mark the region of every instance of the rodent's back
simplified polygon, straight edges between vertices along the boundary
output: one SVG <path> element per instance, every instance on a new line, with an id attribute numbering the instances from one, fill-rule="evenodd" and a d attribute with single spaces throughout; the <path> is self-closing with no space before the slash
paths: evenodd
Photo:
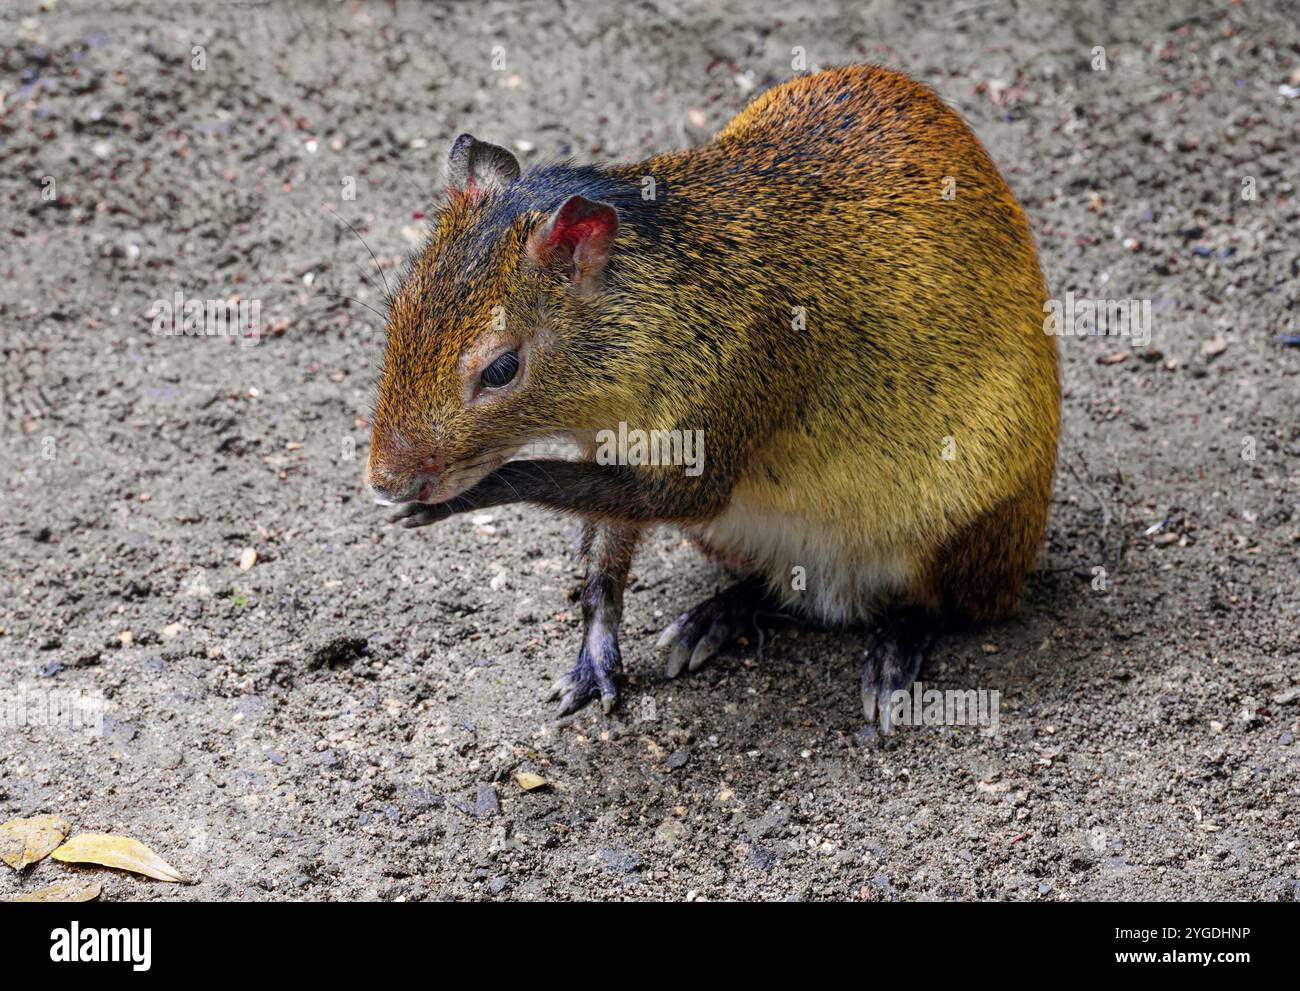
<path id="1" fill-rule="evenodd" d="M 626 168 L 666 178 L 665 225 L 648 243 L 653 257 L 636 275 L 686 314 L 689 331 L 663 334 L 662 362 L 673 371 L 675 413 L 696 383 L 704 394 L 685 403 L 766 405 L 771 426 L 754 450 L 735 497 L 755 515 L 797 511 L 862 546 L 911 556 L 919 567 L 958 530 L 1019 499 L 1033 502 L 1030 545 L 1041 536 L 1055 458 L 1059 411 L 1056 340 L 1042 331 L 1046 289 L 1024 213 L 973 133 L 930 89 L 893 71 L 858 65 L 802 77 L 761 95 L 706 146 Z M 714 370 L 686 367 L 703 341 Z"/>

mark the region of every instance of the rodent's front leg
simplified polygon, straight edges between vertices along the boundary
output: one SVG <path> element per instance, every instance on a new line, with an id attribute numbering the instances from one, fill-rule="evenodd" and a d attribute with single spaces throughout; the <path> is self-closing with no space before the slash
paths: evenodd
<path id="1" fill-rule="evenodd" d="M 589 461 L 526 460 L 509 463 L 498 468 L 461 495 L 437 504 L 410 503 L 390 518 L 408 528 L 433 524 L 457 514 L 515 502 L 529 502 L 558 510 L 575 512 L 609 521 L 637 525 L 663 521 L 686 522 L 710 519 L 722 510 L 730 497 L 729 486 L 719 472 L 690 476 L 678 469 L 653 469 L 621 465 L 604 465 Z"/>
<path id="2" fill-rule="evenodd" d="M 601 699 L 603 710 L 607 715 L 618 701 L 618 691 L 613 677 L 622 669 L 618 637 L 622 614 L 624 589 L 641 531 L 640 527 L 589 520 L 584 523 L 582 552 L 586 565 L 586 576 L 581 600 L 583 617 L 583 642 L 576 665 L 553 685 L 549 699 L 561 701 L 557 716 L 564 716 L 578 710 L 597 697 Z"/>

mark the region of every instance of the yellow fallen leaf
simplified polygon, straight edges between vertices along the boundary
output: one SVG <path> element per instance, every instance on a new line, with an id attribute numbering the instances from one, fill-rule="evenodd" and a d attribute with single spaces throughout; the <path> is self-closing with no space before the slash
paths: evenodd
<path id="1" fill-rule="evenodd" d="M 531 791 L 541 787 L 547 784 L 546 779 L 541 776 L 530 772 L 520 771 L 515 773 L 514 778 L 517 784 L 525 791 Z"/>
<path id="2" fill-rule="evenodd" d="M 46 857 L 62 842 L 69 829 L 68 823 L 63 819 L 50 815 L 12 820 L 0 825 L 0 859 L 15 869 L 21 869 Z"/>
<path id="3" fill-rule="evenodd" d="M 51 854 L 55 860 L 71 863 L 92 863 L 137 873 L 163 881 L 172 882 L 184 882 L 178 872 L 142 843 L 131 838 L 107 834 L 78 834 Z"/>
<path id="4" fill-rule="evenodd" d="M 86 902 L 98 898 L 101 892 L 101 883 L 97 881 L 87 884 L 80 881 L 64 881 L 12 898 L 12 902 Z"/>

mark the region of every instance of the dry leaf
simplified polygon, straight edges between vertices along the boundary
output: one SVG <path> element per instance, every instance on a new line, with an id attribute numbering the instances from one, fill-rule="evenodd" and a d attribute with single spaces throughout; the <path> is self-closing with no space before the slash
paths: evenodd
<path id="1" fill-rule="evenodd" d="M 101 883 L 98 881 L 88 884 L 76 880 L 60 882 L 13 898 L 12 902 L 86 902 L 98 898 L 101 892 Z"/>
<path id="2" fill-rule="evenodd" d="M 547 784 L 546 779 L 541 776 L 530 772 L 520 771 L 515 773 L 514 779 L 519 786 L 525 791 L 531 791 L 544 786 Z"/>
<path id="3" fill-rule="evenodd" d="M 69 824 L 64 820 L 55 816 L 47 815 L 29 818 L 12 820 L 0 825 L 0 859 L 13 868 L 20 869 L 45 858 L 62 842 L 69 829 Z"/>
<path id="4" fill-rule="evenodd" d="M 107 834 L 78 834 L 51 854 L 55 860 L 71 863 L 92 863 L 137 873 L 163 881 L 172 882 L 183 882 L 182 878 L 176 870 L 164 861 L 145 845 L 131 838 Z"/>

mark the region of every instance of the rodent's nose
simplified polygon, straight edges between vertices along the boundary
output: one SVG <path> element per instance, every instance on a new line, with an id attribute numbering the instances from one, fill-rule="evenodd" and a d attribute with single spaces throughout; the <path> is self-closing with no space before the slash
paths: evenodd
<path id="1" fill-rule="evenodd" d="M 373 498 L 380 504 L 393 505 L 411 502 L 426 502 L 431 499 L 437 486 L 437 478 L 425 476 L 416 476 L 405 480 L 379 479 L 370 474 L 367 478 L 367 485 Z"/>

